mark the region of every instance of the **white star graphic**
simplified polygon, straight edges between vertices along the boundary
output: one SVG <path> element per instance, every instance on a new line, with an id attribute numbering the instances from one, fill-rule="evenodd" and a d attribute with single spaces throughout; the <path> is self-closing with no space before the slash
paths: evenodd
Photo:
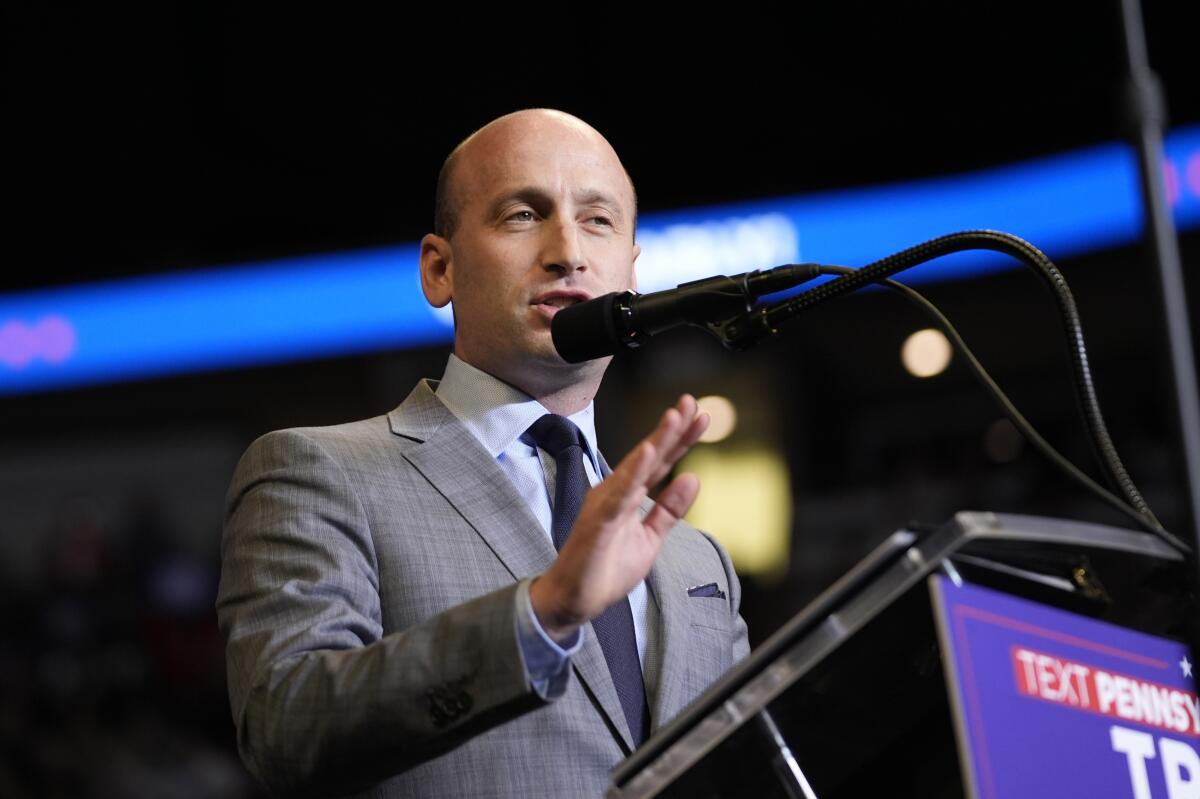
<path id="1" fill-rule="evenodd" d="M 1190 678 L 1193 676 L 1192 667 L 1192 663 L 1185 654 L 1179 662 L 1184 678 Z"/>

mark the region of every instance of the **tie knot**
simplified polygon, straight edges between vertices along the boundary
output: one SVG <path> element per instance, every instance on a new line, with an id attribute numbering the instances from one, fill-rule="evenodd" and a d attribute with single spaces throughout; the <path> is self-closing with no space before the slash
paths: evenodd
<path id="1" fill-rule="evenodd" d="M 567 418 L 554 414 L 545 414 L 529 427 L 528 431 L 537 446 L 541 448 L 557 459 L 561 453 L 573 446 L 578 447 L 582 450 L 582 436 L 577 426 Z"/>

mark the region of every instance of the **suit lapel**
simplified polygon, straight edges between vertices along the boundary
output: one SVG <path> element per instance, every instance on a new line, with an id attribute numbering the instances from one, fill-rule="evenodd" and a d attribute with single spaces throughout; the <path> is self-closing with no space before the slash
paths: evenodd
<path id="1" fill-rule="evenodd" d="M 524 504 L 508 478 L 470 431 L 438 400 L 429 381 L 422 381 L 402 404 L 387 416 L 392 433 L 414 444 L 405 448 L 404 456 L 465 519 L 517 581 L 544 572 L 557 557 L 553 545 L 541 531 L 541 525 Z M 631 736 L 600 645 L 589 623 L 585 631 L 583 648 L 571 658 L 573 668 L 626 748 L 632 752 Z"/>
<path id="2" fill-rule="evenodd" d="M 556 557 L 553 545 L 540 533 L 540 524 L 521 500 L 508 478 L 481 444 L 437 399 L 428 382 L 422 381 L 401 406 L 388 415 L 392 432 L 416 443 L 405 448 L 404 456 L 450 503 L 483 539 L 516 580 L 544 572 Z"/>
<path id="3" fill-rule="evenodd" d="M 659 611 L 658 635 L 659 639 L 658 677 L 656 694 L 652 699 L 652 729 L 657 730 L 665 720 L 675 717 L 685 705 L 684 689 L 690 660 L 686 653 L 688 625 L 684 576 L 675 568 L 677 558 L 673 556 L 672 536 L 668 536 L 666 543 L 656 559 L 647 579 L 649 587 Z"/>

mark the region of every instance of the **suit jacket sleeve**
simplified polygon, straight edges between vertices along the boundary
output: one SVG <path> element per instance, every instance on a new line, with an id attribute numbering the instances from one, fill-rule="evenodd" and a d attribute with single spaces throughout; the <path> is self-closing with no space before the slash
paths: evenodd
<path id="1" fill-rule="evenodd" d="M 219 623 L 226 638 L 229 691 L 242 759 L 270 791 L 291 795 L 339 793 L 359 789 L 451 749 L 468 738 L 544 703 L 528 682 L 514 629 L 516 583 L 395 633 L 384 635 L 374 545 L 364 509 L 340 464 L 303 431 L 279 431 L 257 440 L 242 458 L 230 489 L 222 548 L 222 573 L 217 605 Z"/>

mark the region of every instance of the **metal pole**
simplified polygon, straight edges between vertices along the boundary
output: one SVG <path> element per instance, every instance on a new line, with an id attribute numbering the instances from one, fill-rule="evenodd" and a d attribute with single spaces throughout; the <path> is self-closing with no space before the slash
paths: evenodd
<path id="1" fill-rule="evenodd" d="M 781 786 L 790 799 L 818 799 L 807 779 L 800 768 L 790 748 L 767 709 L 763 708 L 755 717 L 753 723 L 772 751 L 772 765 Z"/>
<path id="2" fill-rule="evenodd" d="M 1183 452 L 1186 493 L 1184 526 L 1191 532 L 1179 531 L 1196 549 L 1194 578 L 1200 584 L 1200 439 L 1200 405 L 1182 267 L 1174 225 L 1164 185 L 1162 131 L 1166 123 L 1165 100 L 1158 79 L 1149 66 L 1140 4 L 1139 0 L 1121 0 L 1122 28 L 1129 73 L 1125 99 L 1131 135 L 1137 148 L 1145 213 L 1145 235 L 1158 271 L 1170 357 L 1169 379 L 1171 384 L 1176 424 Z"/>

